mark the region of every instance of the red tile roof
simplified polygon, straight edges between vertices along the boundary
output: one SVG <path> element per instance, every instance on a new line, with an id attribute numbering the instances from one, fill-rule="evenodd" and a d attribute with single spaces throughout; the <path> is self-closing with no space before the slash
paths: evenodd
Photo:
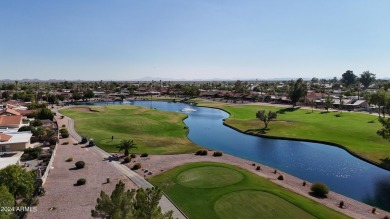
<path id="1" fill-rule="evenodd" d="M 0 126 L 5 126 L 10 125 L 21 124 L 22 120 L 22 116 L 20 115 L 14 115 L 12 116 L 0 116 Z"/>
<path id="2" fill-rule="evenodd" d="M 5 142 L 9 140 L 12 136 L 4 134 L 0 134 L 0 142 Z"/>

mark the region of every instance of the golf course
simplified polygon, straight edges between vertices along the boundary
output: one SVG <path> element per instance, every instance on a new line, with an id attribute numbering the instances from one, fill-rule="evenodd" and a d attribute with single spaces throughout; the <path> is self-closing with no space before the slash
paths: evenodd
<path id="1" fill-rule="evenodd" d="M 240 168 L 226 164 L 210 162 L 198 162 L 183 165 L 151 178 L 149 180 L 153 185 L 162 188 L 165 193 L 170 197 L 189 218 L 260 218 L 298 218 L 348 218 L 347 216 L 326 207 L 307 198 L 296 194 L 273 183 L 267 179 L 260 177 Z"/>
<path id="2" fill-rule="evenodd" d="M 224 110 L 230 114 L 229 118 L 225 120 L 225 124 L 245 133 L 267 136 L 319 141 L 333 143 L 341 146 L 361 157 L 373 161 L 385 167 L 390 168 L 390 164 L 385 160 L 390 158 L 390 143 L 375 133 L 381 128 L 381 124 L 377 120 L 377 116 L 360 113 L 348 112 L 327 112 L 324 110 L 309 110 L 296 108 L 284 107 L 252 105 L 253 104 L 240 105 L 209 101 L 197 98 L 191 101 L 198 103 L 198 106 L 212 107 Z M 268 129 L 264 130 L 264 123 L 256 118 L 256 112 L 261 109 L 268 111 L 278 112 L 277 118 L 269 123 Z"/>
<path id="3" fill-rule="evenodd" d="M 105 106 L 76 107 L 59 111 L 75 120 L 75 128 L 80 135 L 85 136 L 89 138 L 93 138 L 96 144 L 107 152 L 118 152 L 118 146 L 122 140 L 132 139 L 136 144 L 138 149 L 132 149 L 129 153 L 170 154 L 191 153 L 201 148 L 188 140 L 187 136 L 188 130 L 182 121 L 187 116 L 183 114 L 160 111 L 148 108 L 126 105 L 109 105 Z"/>

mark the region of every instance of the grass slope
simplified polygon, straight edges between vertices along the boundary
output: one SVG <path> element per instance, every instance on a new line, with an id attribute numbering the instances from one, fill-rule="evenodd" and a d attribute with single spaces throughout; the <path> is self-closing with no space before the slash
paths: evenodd
<path id="1" fill-rule="evenodd" d="M 244 132 L 255 134 L 261 134 L 261 130 L 265 125 L 255 117 L 256 112 L 260 109 L 279 111 L 277 120 L 271 121 L 266 131 L 265 135 L 283 137 L 324 141 L 338 144 L 347 148 L 360 156 L 378 163 L 387 164 L 382 161 L 390 157 L 390 143 L 375 133 L 382 127 L 375 116 L 359 113 L 343 112 L 341 117 L 337 117 L 339 112 L 314 111 L 302 109 L 283 108 L 271 106 L 245 105 L 218 103 L 204 100 L 196 99 L 200 106 L 205 106 L 219 108 L 229 112 L 231 116 L 225 121 L 226 124 L 234 127 Z"/>
<path id="2" fill-rule="evenodd" d="M 182 121 L 186 115 L 178 113 L 174 113 L 155 110 L 143 107 L 118 105 L 110 105 L 106 106 L 99 106 L 89 107 L 94 111 L 69 109 L 61 110 L 62 113 L 74 119 L 76 131 L 81 135 L 85 135 L 90 138 L 94 138 L 96 144 L 103 149 L 109 152 L 118 152 L 117 145 L 124 139 L 133 139 L 137 145 L 138 149 L 131 149 L 131 153 L 168 154 L 173 154 L 188 153 L 196 151 L 199 147 L 188 140 L 186 136 L 188 131 Z M 114 141 L 111 140 L 111 136 L 114 136 Z"/>
<path id="3" fill-rule="evenodd" d="M 298 195 L 267 180 L 240 168 L 227 164 L 208 162 L 200 162 L 182 165 L 150 179 L 149 180 L 152 184 L 161 188 L 185 213 L 190 218 L 260 218 L 297 218 L 348 218 L 347 216 L 333 210 L 302 196 Z M 211 189 L 209 179 L 213 179 L 212 187 Z"/>

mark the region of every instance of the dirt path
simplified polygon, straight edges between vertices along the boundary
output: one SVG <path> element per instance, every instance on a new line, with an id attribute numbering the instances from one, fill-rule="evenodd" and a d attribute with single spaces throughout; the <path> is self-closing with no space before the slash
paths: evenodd
<path id="1" fill-rule="evenodd" d="M 146 158 L 142 158 L 138 157 L 127 166 L 131 167 L 134 162 L 140 162 L 142 165 L 142 169 L 138 170 L 137 173 L 146 178 L 152 177 L 175 167 L 186 163 L 208 161 L 226 163 L 234 165 L 247 170 L 260 176 L 268 179 L 277 184 L 303 196 L 310 198 L 326 206 L 341 212 L 355 218 L 382 218 L 386 215 L 390 217 L 390 213 L 379 209 L 377 209 L 376 214 L 372 214 L 371 211 L 373 207 L 339 194 L 332 192 L 328 193 L 328 198 L 320 199 L 313 197 L 308 194 L 310 189 L 310 182 L 306 186 L 302 186 L 303 180 L 288 174 L 280 171 L 276 174 L 274 174 L 275 169 L 258 163 L 253 166 L 254 162 L 225 154 L 221 157 L 215 157 L 211 156 L 212 152 L 209 151 L 208 156 L 197 156 L 192 154 L 170 155 L 150 155 Z M 346 207 L 342 209 L 338 207 L 339 201 L 344 201 Z M 283 181 L 277 179 L 279 175 L 285 176 Z M 260 171 L 255 170 L 257 166 L 261 167 Z"/>

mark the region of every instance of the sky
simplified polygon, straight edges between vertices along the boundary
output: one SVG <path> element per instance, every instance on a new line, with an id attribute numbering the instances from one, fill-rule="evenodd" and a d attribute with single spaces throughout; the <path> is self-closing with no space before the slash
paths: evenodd
<path id="1" fill-rule="evenodd" d="M 169 79 L 259 79 L 312 77 L 325 78 L 340 77 L 347 70 L 353 70 L 357 76 L 367 69 L 379 78 L 390 77 L 390 0 L 329 0 L 325 1 L 303 0 L 166 0 L 71 0 L 62 1 L 42 0 L 37 1 L 25 0 L 0 1 L 0 79 L 20 80 L 27 78 L 70 80 L 135 80 L 147 77 Z"/>

